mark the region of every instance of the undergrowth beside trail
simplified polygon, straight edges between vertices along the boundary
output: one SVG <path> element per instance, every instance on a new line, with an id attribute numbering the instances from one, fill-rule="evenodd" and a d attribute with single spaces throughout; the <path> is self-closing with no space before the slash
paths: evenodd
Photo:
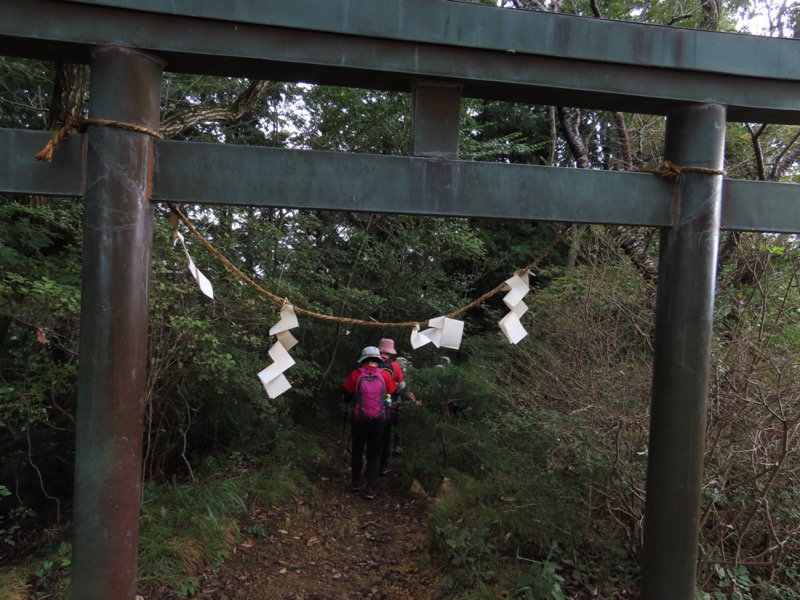
<path id="1" fill-rule="evenodd" d="M 197 575 L 202 568 L 217 569 L 229 556 L 234 546 L 245 533 L 240 526 L 254 506 L 270 506 L 289 495 L 295 495 L 313 489 L 307 474 L 321 455 L 321 450 L 310 437 L 294 431 L 294 442 L 285 444 L 280 463 L 273 457 L 246 456 L 236 451 L 221 459 L 209 458 L 193 480 L 159 483 L 147 482 L 144 487 L 139 530 L 138 583 L 140 592 L 144 597 L 156 593 L 172 597 L 192 597 L 197 584 Z M 28 598 L 69 599 L 69 530 L 62 530 L 53 545 L 42 547 L 37 555 L 23 563 L 0 573 L 0 600 L 20 600 Z"/>
<path id="2" fill-rule="evenodd" d="M 492 383 L 492 342 L 470 348 L 474 361 L 461 365 L 410 372 L 416 389 L 427 398 L 440 398 L 440 407 L 412 408 L 405 413 L 408 446 L 401 475 L 408 481 L 416 480 L 439 497 L 430 510 L 429 523 L 435 552 L 440 558 L 444 573 L 439 592 L 441 598 L 473 600 L 513 596 L 517 598 L 614 598 L 624 592 L 634 597 L 638 569 L 635 556 L 618 527 L 600 507 L 604 505 L 603 487 L 617 485 L 615 475 L 594 458 L 580 439 L 562 439 L 567 419 L 516 397 L 514 410 L 508 410 L 513 398 L 505 398 Z"/>
<path id="3" fill-rule="evenodd" d="M 181 484 L 149 485 L 142 508 L 139 549 L 139 581 L 141 585 L 178 590 L 191 588 L 191 580 L 203 565 L 218 566 L 227 558 L 240 535 L 240 522 L 253 503 L 270 504 L 289 494 L 294 494 L 310 487 L 305 473 L 279 465 L 254 463 L 203 482 Z"/>
<path id="4" fill-rule="evenodd" d="M 271 505 L 288 495 L 298 494 L 312 488 L 306 472 L 322 452 L 303 435 L 296 433 L 296 443 L 287 446 L 278 464 L 275 458 L 246 457 L 235 452 L 222 461 L 209 460 L 205 466 L 208 473 L 207 479 L 179 484 L 148 485 L 145 491 L 140 529 L 138 573 L 140 586 L 175 591 L 178 596 L 192 597 L 198 571 L 205 565 L 215 570 L 226 560 L 242 533 L 240 524 L 254 505 Z"/>

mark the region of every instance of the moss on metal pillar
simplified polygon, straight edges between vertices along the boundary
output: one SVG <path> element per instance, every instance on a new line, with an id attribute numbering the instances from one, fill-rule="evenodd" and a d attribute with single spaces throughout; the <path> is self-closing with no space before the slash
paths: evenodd
<path id="1" fill-rule="evenodd" d="M 77 416 L 74 530 L 71 597 L 76 600 L 126 600 L 135 598 L 143 418 L 146 383 L 148 310 L 152 235 L 152 210 L 150 202 L 154 141 L 150 135 L 114 126 L 89 126 L 85 197 L 79 380 Z M 90 118 L 110 120 L 158 131 L 163 63 L 143 53 L 119 47 L 99 47 L 92 52 L 90 91 Z"/>
<path id="2" fill-rule="evenodd" d="M 675 186 L 673 227 L 661 229 L 653 380 L 644 531 L 642 594 L 644 600 L 692 600 L 695 589 L 704 447 L 711 352 L 712 328 L 723 175 L 711 172 L 722 169 L 726 120 L 725 107 L 709 104 L 678 109 L 667 116 L 665 158 L 688 170 L 683 170 Z"/>

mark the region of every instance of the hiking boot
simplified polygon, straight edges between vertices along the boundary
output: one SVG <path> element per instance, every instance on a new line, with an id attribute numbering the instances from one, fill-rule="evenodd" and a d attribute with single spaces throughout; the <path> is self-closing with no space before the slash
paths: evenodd
<path id="1" fill-rule="evenodd" d="M 391 468 L 387 466 L 387 467 L 382 468 L 380 471 L 380 475 L 386 475 L 391 472 Z"/>
<path id="2" fill-rule="evenodd" d="M 393 450 L 393 454 L 396 456 L 402 455 L 403 453 L 403 448 L 401 447 L 402 446 L 396 445 Z"/>
<path id="3" fill-rule="evenodd" d="M 367 500 L 371 500 L 375 498 L 377 494 L 374 488 L 368 487 L 366 492 L 365 497 Z"/>

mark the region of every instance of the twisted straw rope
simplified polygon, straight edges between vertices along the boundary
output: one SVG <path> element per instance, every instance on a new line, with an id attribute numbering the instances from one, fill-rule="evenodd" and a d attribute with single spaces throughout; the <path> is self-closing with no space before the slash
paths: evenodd
<path id="1" fill-rule="evenodd" d="M 74 130 L 84 134 L 88 126 L 95 125 L 115 127 L 127 130 L 146 134 L 157 139 L 164 139 L 159 133 L 145 127 L 129 123 L 105 119 L 87 118 L 73 116 L 69 116 L 65 121 L 64 125 L 55 132 L 43 149 L 34 156 L 35 160 L 51 163 L 53 153 L 60 142 Z"/>
<path id="2" fill-rule="evenodd" d="M 218 250 L 200 233 L 180 210 L 175 203 L 169 203 L 171 210 L 189 230 L 218 260 L 243 281 L 274 302 L 281 305 L 288 303 L 288 299 L 282 298 L 263 288 L 243 272 Z M 335 322 L 372 327 L 399 328 L 405 328 L 428 325 L 428 321 L 410 321 L 389 323 L 331 316 L 294 306 L 295 313 L 310 317 Z M 478 305 L 502 290 L 504 283 L 501 283 L 472 302 L 446 315 L 449 319 L 455 317 Z M 532 262 L 521 270 L 526 272 L 539 264 L 550 252 L 569 229 L 572 225 L 567 225 L 558 233 L 543 252 Z"/>
<path id="3" fill-rule="evenodd" d="M 677 181 L 683 172 L 695 172 L 704 174 L 719 175 L 726 175 L 726 171 L 722 170 L 693 166 L 682 166 L 668 160 L 664 160 L 660 168 L 654 169 L 634 169 L 636 172 L 651 173 L 661 176 L 666 179 L 672 181 Z"/>

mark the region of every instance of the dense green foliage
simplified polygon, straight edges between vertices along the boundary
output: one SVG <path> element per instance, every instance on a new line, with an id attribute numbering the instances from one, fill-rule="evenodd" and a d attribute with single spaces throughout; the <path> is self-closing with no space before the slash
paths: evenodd
<path id="1" fill-rule="evenodd" d="M 447 570 L 441 588 L 442 597 L 493 598 L 506 589 L 523 598 L 612 597 L 623 590 L 635 597 L 642 535 L 655 291 L 652 267 L 658 256 L 655 232 L 577 227 L 538 266 L 524 321 L 530 336 L 510 347 L 496 326 L 505 309 L 498 295 L 465 314 L 466 335 L 459 352 L 426 347 L 411 353 L 407 329 L 357 326 L 302 317 L 289 377 L 293 388 L 270 401 L 255 374 L 271 362 L 267 353 L 280 308 L 247 286 L 187 234 L 188 252 L 216 289 L 213 303 L 200 294 L 187 272 L 183 252 L 172 245 L 168 208 L 156 208 L 150 312 L 150 368 L 145 406 L 144 465 L 140 575 L 191 596 L 193 568 L 222 561 L 239 532 L 239 510 L 248 497 L 273 502 L 274 495 L 309 485 L 303 474 L 316 445 L 303 431 L 327 431 L 342 422 L 338 389 L 362 347 L 389 336 L 412 362 L 406 375 L 422 405 L 406 407 L 401 478 L 443 496 L 431 513 L 431 539 Z M 725 233 L 721 244 L 703 503 L 698 598 L 797 598 L 800 510 L 797 471 L 800 383 L 795 362 L 800 346 L 797 241 L 795 237 Z M 560 227 L 556 224 L 256 208 L 184 206 L 185 213 L 210 242 L 262 287 L 302 308 L 330 315 L 387 322 L 425 320 L 463 306 L 539 256 Z M 69 522 L 78 357 L 82 207 L 80 200 L 2 196 L 0 205 L 0 560 L 31 544 L 32 533 Z M 407 154 L 410 134 L 410 98 L 405 94 L 283 84 L 167 74 L 162 104 L 164 129 L 179 139 L 336 151 Z M 596 169 L 656 166 L 661 160 L 664 119 L 644 115 L 599 113 L 465 99 L 462 104 L 462 157 L 472 160 L 563 166 L 585 163 Z M 797 128 L 730 124 L 727 145 L 728 173 L 735 178 L 799 182 Z M 580 2 L 554 4 L 547 9 L 678 26 L 730 30 L 756 3 L 681 3 Z M 0 127 L 48 127 L 57 67 L 33 61 L 0 59 Z M 62 582 L 69 568 L 69 545 L 56 543 L 49 558 L 36 560 L 29 581 L 35 589 Z M 772 15 L 773 32 L 789 35 L 799 19 L 796 8 Z M 565 140 L 570 127 L 584 140 L 585 156 L 577 157 Z M 536 1 L 505 2 L 518 8 L 545 9 Z"/>

